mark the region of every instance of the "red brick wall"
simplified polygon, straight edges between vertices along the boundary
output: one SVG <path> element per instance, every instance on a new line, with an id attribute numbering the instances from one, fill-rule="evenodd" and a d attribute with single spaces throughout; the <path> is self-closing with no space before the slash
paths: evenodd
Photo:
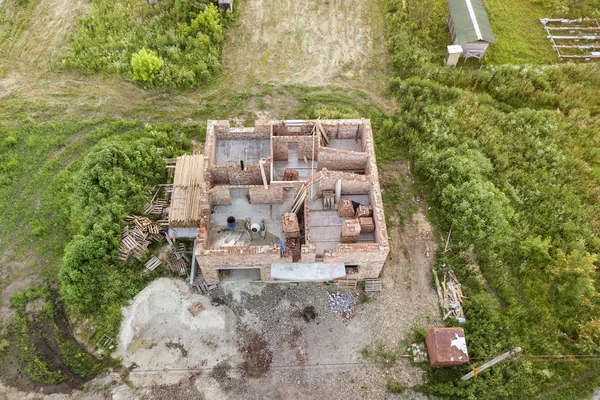
<path id="1" fill-rule="evenodd" d="M 221 186 L 217 186 L 209 190 L 209 200 L 211 205 L 227 205 L 231 204 L 231 200 L 229 187 Z"/>
<path id="2" fill-rule="evenodd" d="M 278 204 L 283 203 L 283 187 L 271 186 L 266 191 L 263 185 L 259 187 L 251 187 L 249 190 L 250 204 Z"/>
<path id="3" fill-rule="evenodd" d="M 335 170 L 365 170 L 367 163 L 369 157 L 367 153 L 362 153 L 351 151 L 326 147 L 320 149 L 318 157 L 318 167 L 321 171 L 323 168 Z"/>

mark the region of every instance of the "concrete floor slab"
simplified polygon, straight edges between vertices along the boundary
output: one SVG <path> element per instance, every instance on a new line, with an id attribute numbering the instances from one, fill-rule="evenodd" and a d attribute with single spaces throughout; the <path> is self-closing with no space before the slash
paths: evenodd
<path id="1" fill-rule="evenodd" d="M 253 246 L 277 243 L 279 239 L 283 237 L 282 217 L 284 213 L 290 212 L 296 192 L 296 189 L 284 189 L 284 202 L 280 204 L 249 204 L 245 195 L 248 189 L 232 189 L 232 204 L 228 205 L 213 206 L 213 212 L 211 216 L 211 229 L 210 238 L 211 246 Z M 264 219 L 265 225 L 268 235 L 264 240 L 261 240 L 260 235 L 256 233 L 252 233 L 252 240 L 251 242 L 245 233 L 243 225 L 246 218 L 250 218 L 253 223 L 259 223 Z M 227 228 L 227 219 L 230 215 L 236 218 L 238 225 L 235 232 L 230 235 L 230 231 Z M 235 243 L 236 239 L 239 235 L 239 240 Z"/>
<path id="2" fill-rule="evenodd" d="M 328 147 L 332 148 L 352 151 L 359 152 L 363 152 L 362 140 L 348 139 L 331 139 L 328 145 Z"/>
<path id="3" fill-rule="evenodd" d="M 244 161 L 244 165 L 251 165 L 258 164 L 259 159 L 270 155 L 270 140 L 244 140 L 218 139 L 216 153 L 217 155 L 216 164 L 221 165 L 230 164 L 230 163 L 239 165 L 240 161 Z"/>

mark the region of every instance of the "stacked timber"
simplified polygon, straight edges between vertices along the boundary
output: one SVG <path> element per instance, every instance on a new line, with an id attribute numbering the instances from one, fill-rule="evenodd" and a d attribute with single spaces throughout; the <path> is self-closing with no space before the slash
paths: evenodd
<path id="1" fill-rule="evenodd" d="M 204 159 L 202 154 L 198 155 L 185 155 L 177 158 L 175 166 L 175 170 L 171 196 L 171 204 L 169 214 L 169 225 L 176 227 L 196 226 L 200 221 L 202 214 L 202 209 L 200 201 L 200 197 L 202 193 L 202 185 L 204 181 Z"/>

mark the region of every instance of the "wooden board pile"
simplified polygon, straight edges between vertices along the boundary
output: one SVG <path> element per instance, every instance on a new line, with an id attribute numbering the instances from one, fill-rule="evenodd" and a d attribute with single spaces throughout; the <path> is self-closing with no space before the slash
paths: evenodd
<path id="1" fill-rule="evenodd" d="M 461 286 L 452 269 L 450 268 L 444 268 L 442 272 L 443 276 L 443 280 L 440 285 L 438 274 L 435 270 L 432 270 L 435 280 L 440 304 L 445 313 L 443 318 L 444 320 L 451 316 L 452 316 L 462 323 L 466 322 L 462 303 L 464 296 L 463 297 Z"/>
<path id="2" fill-rule="evenodd" d="M 556 51 L 559 59 L 587 61 L 600 59 L 600 21 L 596 18 L 586 18 L 570 19 L 558 18 L 556 19 L 544 18 L 539 20 L 543 25 L 554 51 Z"/>
<path id="3" fill-rule="evenodd" d="M 123 230 L 121 244 L 118 259 L 122 261 L 126 261 L 132 256 L 141 261 L 141 255 L 148 247 L 153 242 L 160 242 L 163 237 L 160 233 L 161 229 L 160 225 L 146 217 L 132 216 L 128 216 L 125 220 L 129 223 Z"/>
<path id="4" fill-rule="evenodd" d="M 177 158 L 175 168 L 171 199 L 171 203 L 169 215 L 169 225 L 178 227 L 192 226 L 200 222 L 202 209 L 201 204 L 199 200 L 202 193 L 202 189 L 204 168 L 203 155 L 185 155 Z"/>

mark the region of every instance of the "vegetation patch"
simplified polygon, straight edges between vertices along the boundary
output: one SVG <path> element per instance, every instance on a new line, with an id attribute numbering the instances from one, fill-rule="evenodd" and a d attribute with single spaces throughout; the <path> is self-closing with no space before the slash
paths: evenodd
<path id="1" fill-rule="evenodd" d="M 71 48 L 62 60 L 62 66 L 66 68 L 75 68 L 90 74 L 95 73 L 122 74 L 143 82 L 148 86 L 156 87 L 186 89 L 204 84 L 221 72 L 219 57 L 226 27 L 232 15 L 220 12 L 210 0 L 162 0 L 154 6 L 135 0 L 100 0 L 94 2 L 92 10 L 82 21 L 79 29 L 72 39 Z"/>
<path id="2" fill-rule="evenodd" d="M 15 319 L 9 328 L 8 335 L 15 341 L 16 346 L 7 352 L 7 357 L 4 368 L 6 376 L 18 386 L 26 386 L 29 382 L 53 387 L 52 391 L 66 390 L 80 386 L 86 378 L 92 377 L 112 363 L 107 359 L 100 359 L 88 353 L 83 346 L 76 341 L 70 333 L 70 328 L 57 294 L 47 287 L 43 286 L 32 286 L 26 290 L 12 294 L 10 306 L 16 313 Z"/>

